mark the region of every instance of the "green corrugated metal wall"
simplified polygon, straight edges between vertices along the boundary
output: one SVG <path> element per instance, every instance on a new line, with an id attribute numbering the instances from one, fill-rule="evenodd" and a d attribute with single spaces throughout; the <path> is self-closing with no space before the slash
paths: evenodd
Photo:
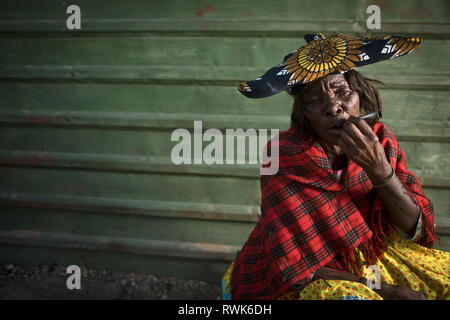
<path id="1" fill-rule="evenodd" d="M 193 129 L 193 120 L 203 120 L 203 128 L 288 129 L 292 100 L 286 93 L 260 100 L 247 99 L 236 91 L 237 82 L 257 78 L 269 67 L 279 63 L 284 55 L 304 44 L 303 34 L 307 32 L 340 32 L 362 36 L 375 36 L 383 34 L 420 35 L 426 40 L 419 51 L 406 57 L 362 68 L 362 74 L 386 82 L 380 90 L 384 103 L 384 121 L 397 136 L 407 155 L 409 167 L 420 177 L 426 194 L 434 201 L 437 227 L 446 250 L 450 250 L 449 80 L 450 18 L 448 1 L 301 1 L 297 0 L 209 1 L 125 1 L 114 3 L 105 0 L 49 1 L 10 1 L 0 3 L 0 234 L 0 262 L 82 264 L 87 266 L 165 274 L 216 281 L 247 238 L 259 214 L 259 165 L 172 165 L 170 156 L 173 145 L 169 136 L 175 128 Z M 381 9 L 381 31 L 375 32 L 366 29 L 366 7 L 376 3 Z M 66 27 L 66 9 L 72 3 L 81 8 L 81 30 L 69 31 Z"/>

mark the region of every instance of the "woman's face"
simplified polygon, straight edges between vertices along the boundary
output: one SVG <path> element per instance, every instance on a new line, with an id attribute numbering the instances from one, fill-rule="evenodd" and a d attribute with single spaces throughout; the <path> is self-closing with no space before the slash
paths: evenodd
<path id="1" fill-rule="evenodd" d="M 303 91 L 302 96 L 304 104 L 305 115 L 312 128 L 323 142 L 332 145 L 336 145 L 342 131 L 342 124 L 351 116 L 360 117 L 360 105 L 359 96 L 356 91 L 351 90 L 343 74 L 337 75 L 330 75 L 324 78 L 329 88 L 327 92 L 323 92 L 321 84 L 317 81 L 313 82 Z"/>

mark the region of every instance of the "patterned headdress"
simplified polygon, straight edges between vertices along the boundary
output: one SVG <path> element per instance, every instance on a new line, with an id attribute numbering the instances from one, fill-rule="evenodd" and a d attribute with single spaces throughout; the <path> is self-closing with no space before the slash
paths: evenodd
<path id="1" fill-rule="evenodd" d="M 330 74 L 344 73 L 354 68 L 402 56 L 412 52 L 419 48 L 422 42 L 421 38 L 417 37 L 385 36 L 381 38 L 371 38 L 361 39 L 351 36 L 336 34 L 326 37 L 322 33 L 317 34 L 306 34 L 304 38 L 307 42 L 306 46 L 301 47 L 285 56 L 282 63 L 271 68 L 265 74 L 253 81 L 241 82 L 238 86 L 238 90 L 247 97 L 254 98 L 262 98 L 271 96 L 299 84 L 305 84 Z"/>

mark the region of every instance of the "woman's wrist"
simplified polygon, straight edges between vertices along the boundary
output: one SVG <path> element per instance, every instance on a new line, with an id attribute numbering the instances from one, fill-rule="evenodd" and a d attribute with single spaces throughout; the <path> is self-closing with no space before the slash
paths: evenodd
<path id="1" fill-rule="evenodd" d="M 356 282 L 359 282 L 359 278 L 351 273 L 346 271 L 339 270 L 327 267 L 322 267 L 318 269 L 317 269 L 314 275 L 312 281 L 321 279 L 328 280 L 344 280 Z"/>
<path id="2" fill-rule="evenodd" d="M 372 167 L 365 170 L 366 173 L 373 185 L 382 185 L 392 179 L 393 173 L 393 169 L 387 162 L 381 166 Z"/>
<path id="3" fill-rule="evenodd" d="M 389 284 L 385 283 L 381 283 L 381 289 L 372 289 L 385 300 L 426 300 L 425 296 L 419 291 L 416 291 L 402 286 Z"/>
<path id="4" fill-rule="evenodd" d="M 358 281 L 360 283 L 366 286 L 367 286 L 367 279 L 364 277 L 360 277 Z"/>
<path id="5" fill-rule="evenodd" d="M 390 174 L 382 183 L 378 184 L 373 183 L 373 186 L 376 188 L 381 188 L 389 184 L 394 177 L 395 173 L 395 170 L 393 169 L 391 169 L 391 173 Z"/>

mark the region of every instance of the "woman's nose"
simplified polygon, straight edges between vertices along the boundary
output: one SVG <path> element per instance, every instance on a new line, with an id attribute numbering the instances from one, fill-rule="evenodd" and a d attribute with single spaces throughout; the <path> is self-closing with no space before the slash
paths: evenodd
<path id="1" fill-rule="evenodd" d="M 341 105 L 341 101 L 335 96 L 329 96 L 326 102 L 325 113 L 328 116 L 333 116 L 340 115 L 343 111 L 343 109 Z"/>

